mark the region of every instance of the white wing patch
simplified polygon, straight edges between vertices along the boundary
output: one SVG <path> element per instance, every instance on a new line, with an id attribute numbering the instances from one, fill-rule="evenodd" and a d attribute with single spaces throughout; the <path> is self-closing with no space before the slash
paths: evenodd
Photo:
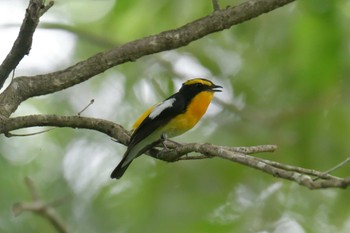
<path id="1" fill-rule="evenodd" d="M 149 115 L 149 118 L 153 119 L 163 112 L 166 109 L 172 107 L 174 102 L 175 102 L 176 99 L 174 98 L 170 98 L 172 99 L 169 99 L 158 104 L 152 111 Z"/>

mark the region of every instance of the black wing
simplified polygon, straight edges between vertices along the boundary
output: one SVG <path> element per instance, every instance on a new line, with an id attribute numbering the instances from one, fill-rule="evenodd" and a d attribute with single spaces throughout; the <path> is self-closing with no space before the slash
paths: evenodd
<path id="1" fill-rule="evenodd" d="M 163 102 L 172 98 L 176 98 L 171 107 L 165 108 L 165 109 L 159 113 L 156 117 L 152 118 L 151 119 L 148 115 L 144 120 L 134 132 L 131 137 L 129 143 L 128 148 L 131 148 L 148 136 L 157 129 L 165 125 L 172 119 L 176 116 L 184 112 L 186 107 L 185 103 L 182 98 L 179 98 L 178 93 L 177 93 L 164 100 Z"/>

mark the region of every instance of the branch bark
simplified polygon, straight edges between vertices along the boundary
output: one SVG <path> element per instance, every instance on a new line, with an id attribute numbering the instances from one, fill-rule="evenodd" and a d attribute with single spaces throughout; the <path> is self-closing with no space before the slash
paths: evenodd
<path id="1" fill-rule="evenodd" d="M 155 148 L 150 150 L 147 154 L 157 159 L 169 162 L 174 162 L 182 160 L 206 159 L 216 157 L 228 160 L 234 162 L 256 169 L 273 176 L 295 182 L 310 189 L 335 188 L 347 188 L 350 184 L 350 177 L 344 178 L 333 176 L 327 173 L 280 163 L 273 161 L 251 156 L 250 154 L 254 154 L 266 152 L 274 152 L 278 147 L 274 145 L 265 145 L 245 147 L 231 147 L 215 145 L 207 143 L 203 144 L 199 143 L 189 143 L 181 145 L 170 141 L 166 143 L 168 150 L 160 148 Z M 65 127 L 87 129 L 98 131 L 111 137 L 123 145 L 127 145 L 131 134 L 121 126 L 113 122 L 95 118 L 91 118 L 79 116 L 38 115 L 30 115 L 19 117 L 11 118 L 6 121 L 4 125 L 0 125 L 0 132 L 5 134 L 10 131 L 27 127 L 46 126 Z M 189 154 L 193 152 L 200 154 Z"/>
<path id="2" fill-rule="evenodd" d="M 36 115 L 8 118 L 16 109 L 20 103 L 31 97 L 48 94 L 67 88 L 87 80 L 93 76 L 102 72 L 114 66 L 140 58 L 147 55 L 184 46 L 209 34 L 226 29 L 284 5 L 294 0 L 249 0 L 237 6 L 214 10 L 213 14 L 207 16 L 187 24 L 177 29 L 171 30 L 130 42 L 124 45 L 95 55 L 64 70 L 30 77 L 17 77 L 0 96 L 0 133 L 4 134 L 17 129 L 36 126 L 47 126 L 81 128 L 89 129 L 101 132 L 114 138 L 119 142 L 126 145 L 129 139 L 129 133 L 120 125 L 104 120 L 78 116 Z M 350 178 L 340 178 L 316 171 L 283 164 L 250 156 L 247 154 L 261 152 L 274 151 L 277 147 L 268 145 L 257 147 L 226 147 L 208 144 L 189 143 L 181 146 L 169 144 L 170 148 L 174 148 L 169 151 L 154 149 L 148 152 L 152 156 L 170 162 L 186 159 L 197 159 L 215 157 L 223 158 L 249 166 L 274 176 L 294 181 L 311 189 L 330 187 L 348 187 Z M 45 7 L 42 1 L 36 0 L 31 0 L 29 8 L 26 17 L 21 29 L 26 28 L 26 21 L 28 17 L 30 31 L 25 42 L 24 51 L 28 52 L 31 44 L 31 38 L 40 17 L 52 4 Z M 191 152 L 196 152 L 202 155 L 183 156 Z M 16 48 L 16 44 L 23 39 L 20 35 L 14 46 Z M 2 64 L 2 69 L 7 68 L 12 66 Z M 319 180 L 310 178 L 316 176 Z M 33 11 L 34 17 L 29 13 Z"/>
<path id="3" fill-rule="evenodd" d="M 237 24 L 241 23 L 294 1 L 295 0 L 249 0 L 239 5 L 215 11 L 210 15 L 194 21 L 176 29 L 167 31 L 130 42 L 119 47 L 99 53 L 66 69 L 51 73 L 39 75 L 32 77 L 17 77 L 12 83 L 0 96 L 0 113 L 5 117 L 9 117 L 17 108 L 21 102 L 31 97 L 53 93 L 75 85 L 85 81 L 96 75 L 101 73 L 112 67 L 128 62 L 137 60 L 138 58 L 163 51 L 175 49 L 186 45 L 212 33 L 227 29 Z"/>
<path id="4" fill-rule="evenodd" d="M 101 119 L 85 117 L 81 116 L 70 116 L 48 115 L 29 115 L 27 116 L 23 116 L 6 119 L 0 125 L 0 134 L 5 134 L 11 131 L 23 128 L 42 126 L 67 127 L 75 129 L 76 128 L 93 130 L 98 131 L 118 140 L 122 144 L 126 145 L 129 139 L 129 135 L 128 131 L 121 126 L 113 122 Z"/>
<path id="5" fill-rule="evenodd" d="M 100 119 L 78 116 L 38 115 L 23 116 L 9 118 L 22 102 L 32 97 L 54 93 L 88 80 L 92 77 L 105 71 L 110 68 L 127 62 L 131 62 L 148 55 L 185 46 L 212 33 L 224 30 L 290 3 L 295 0 L 249 0 L 237 6 L 220 9 L 218 2 L 213 0 L 214 13 L 189 23 L 178 28 L 136 40 L 123 45 L 97 54 L 66 69 L 50 73 L 27 77 L 23 76 L 14 79 L 12 83 L 0 95 L 0 133 L 5 135 L 14 130 L 31 127 L 46 126 L 86 129 L 98 131 L 113 138 L 122 144 L 127 145 L 130 135 L 128 131 L 116 123 Z M 216 157 L 238 163 L 258 170 L 275 177 L 295 182 L 310 189 L 333 188 L 347 188 L 350 184 L 350 177 L 343 178 L 334 176 L 324 172 L 283 164 L 269 160 L 255 157 L 249 155 L 264 152 L 273 152 L 278 148 L 274 145 L 266 145 L 246 147 L 229 147 L 210 144 L 190 143 L 180 145 L 176 143 L 167 142 L 168 151 L 160 148 L 153 148 L 147 154 L 155 158 L 170 162 L 193 159 L 206 159 Z M 40 17 L 52 6 L 53 1 L 44 6 L 44 0 L 31 0 L 18 36 L 10 52 L 3 62 L 0 67 L 0 88 L 2 87 L 9 75 L 17 66 L 24 56 L 28 54 L 31 47 L 33 34 L 39 22 Z M 13 207 L 13 211 L 18 214 L 24 211 L 32 211 L 48 219 L 59 232 L 67 232 L 67 228 L 55 211 L 52 203 L 43 202 L 31 180 L 27 180 L 27 184 L 32 196 L 32 202 L 17 203 Z"/>
<path id="6" fill-rule="evenodd" d="M 24 56 L 29 54 L 31 48 L 32 42 L 32 38 L 36 28 L 39 22 L 39 18 L 51 7 L 53 6 L 53 1 L 49 1 L 48 5 L 44 5 L 44 0 L 31 0 L 28 7 L 26 11 L 25 17 L 22 24 L 20 29 L 19 34 L 11 50 L 3 62 L 0 66 L 0 90 L 2 87 L 6 80 L 9 75 L 17 66 Z"/>

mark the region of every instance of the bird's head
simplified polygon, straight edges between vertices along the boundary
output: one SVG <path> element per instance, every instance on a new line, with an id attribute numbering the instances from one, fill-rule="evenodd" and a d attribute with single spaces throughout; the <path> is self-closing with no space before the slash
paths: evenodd
<path id="1" fill-rule="evenodd" d="M 197 93 L 204 91 L 211 92 L 221 92 L 222 90 L 221 91 L 222 86 L 216 85 L 212 82 L 209 80 L 200 78 L 196 78 L 194 79 L 190 79 L 183 83 L 181 88 L 180 91 L 183 90 L 189 91 Z"/>

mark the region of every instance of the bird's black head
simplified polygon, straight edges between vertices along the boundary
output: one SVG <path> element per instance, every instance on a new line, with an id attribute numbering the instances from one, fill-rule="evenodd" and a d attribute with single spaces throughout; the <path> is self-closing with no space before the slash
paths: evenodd
<path id="1" fill-rule="evenodd" d="M 221 86 L 215 84 L 209 80 L 200 78 L 196 78 L 196 79 L 187 80 L 187 81 L 183 83 L 181 88 L 180 91 L 191 92 L 195 94 L 199 93 L 203 91 L 214 92 L 221 92 Z"/>

